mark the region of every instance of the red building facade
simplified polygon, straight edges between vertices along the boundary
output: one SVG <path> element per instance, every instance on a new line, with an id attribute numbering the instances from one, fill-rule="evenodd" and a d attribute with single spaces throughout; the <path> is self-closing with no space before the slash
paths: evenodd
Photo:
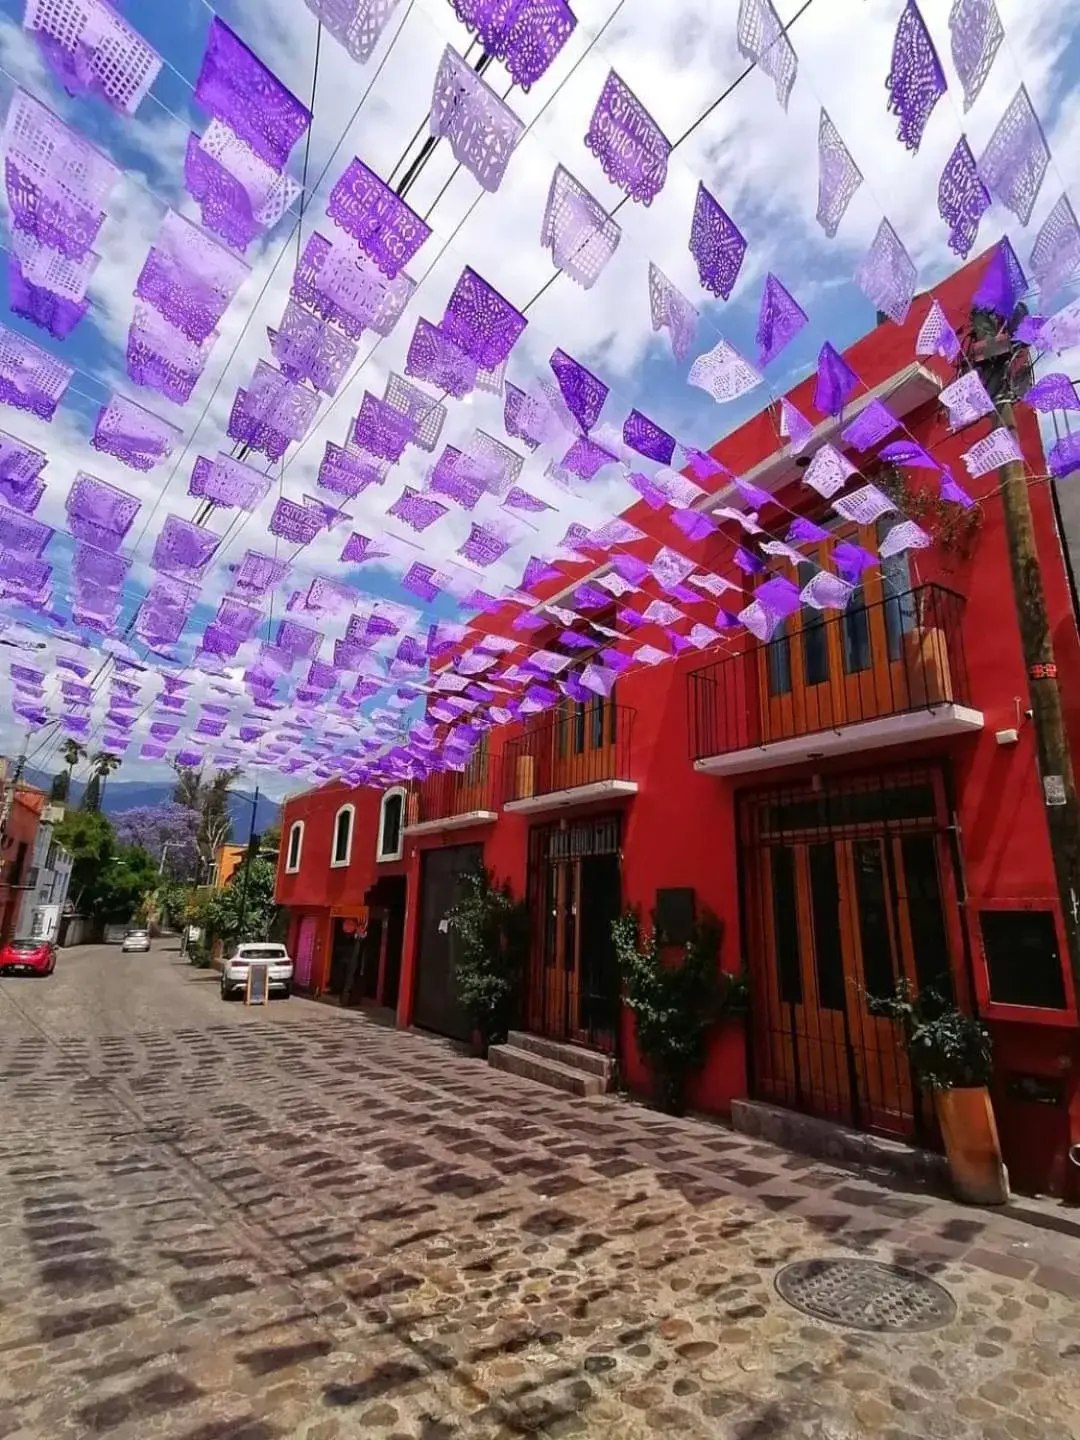
<path id="1" fill-rule="evenodd" d="M 866 1004 L 901 978 L 948 992 L 989 1021 L 996 1046 L 995 1103 L 1007 1161 L 1019 1186 L 1066 1189 L 1069 1146 L 1080 1140 L 1076 996 L 1057 890 L 996 474 L 974 483 L 975 508 L 938 502 L 936 472 L 891 469 L 851 451 L 858 468 L 936 535 L 933 548 L 907 551 L 868 569 L 846 612 L 803 608 L 764 646 L 747 636 L 703 655 L 692 648 L 654 669 L 640 664 L 620 678 L 612 699 L 550 711 L 527 726 L 493 727 L 469 769 L 388 796 L 331 785 L 291 799 L 284 810 L 278 887 L 303 985 L 339 994 L 353 965 L 352 995 L 395 1008 L 398 1020 L 464 1038 L 468 1027 L 454 1000 L 446 916 L 460 871 L 479 859 L 530 903 L 534 937 L 522 1024 L 535 1033 L 615 1053 L 630 1088 L 648 1088 L 611 955 L 610 920 L 628 905 L 659 912 L 671 934 L 708 908 L 724 923 L 722 968 L 749 972 L 753 1016 L 718 1033 L 689 1100 L 694 1107 L 722 1114 L 744 1095 L 917 1143 L 935 1144 L 932 1115 L 914 1093 L 891 1031 Z M 875 554 L 896 517 L 844 524 L 801 479 L 806 459 L 843 427 L 814 411 L 812 379 L 789 396 L 816 427 L 800 462 L 778 436 L 776 408 L 762 412 L 712 450 L 728 470 L 776 498 L 759 523 L 782 536 L 797 513 L 825 536 L 801 547 L 811 565 L 827 563 L 837 543 L 859 543 Z M 912 358 L 931 297 L 921 297 L 904 327 L 884 323 L 845 353 L 864 385 L 843 417 L 845 427 L 873 397 L 884 401 L 920 445 L 961 478 L 961 454 L 993 427 L 987 418 L 953 434 L 938 396 L 953 374 L 943 362 Z M 1022 405 L 1017 417 L 1071 746 L 1080 739 L 1080 642 L 1037 422 Z M 744 528 L 731 521 L 696 543 L 643 502 L 626 514 L 650 539 L 627 548 L 647 562 L 666 544 L 715 574 L 730 575 Z M 934 292 L 954 326 L 963 325 L 984 263 L 977 261 Z M 567 567 L 542 600 L 563 600 L 599 567 Z M 777 555 L 748 587 L 779 574 L 806 583 L 789 560 Z M 484 620 L 486 631 L 517 640 L 511 607 Z M 646 625 L 632 639 L 671 650 L 661 631 Z M 741 504 L 721 488 L 701 508 Z"/>
<path id="2" fill-rule="evenodd" d="M 35 840 L 46 798 L 43 792 L 27 785 L 17 784 L 11 799 L 11 806 L 4 829 L 3 841 L 0 850 L 0 944 L 14 936 L 24 892 L 35 884 L 35 874 L 31 873 Z"/>

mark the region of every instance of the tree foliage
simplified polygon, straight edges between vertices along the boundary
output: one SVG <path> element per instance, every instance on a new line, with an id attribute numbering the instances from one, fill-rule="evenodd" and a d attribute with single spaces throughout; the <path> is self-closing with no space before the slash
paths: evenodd
<path id="1" fill-rule="evenodd" d="M 654 928 L 643 935 L 637 913 L 628 910 L 613 923 L 612 933 L 624 985 L 625 1004 L 635 1015 L 638 1048 L 652 1070 L 658 1105 L 676 1114 L 684 1108 L 687 1081 L 705 1061 L 710 1030 L 724 1017 L 744 1012 L 748 1000 L 744 976 L 724 974 L 719 967 L 724 926 L 708 911 L 698 921 L 680 959 L 667 959 Z"/>
<path id="2" fill-rule="evenodd" d="M 197 853 L 204 875 L 208 875 L 217 850 L 230 839 L 232 826 L 229 811 L 229 797 L 232 786 L 242 772 L 240 766 L 216 770 L 208 778 L 202 769 L 176 766 L 177 779 L 173 792 L 173 802 L 190 810 L 199 817 L 196 838 Z"/>
<path id="3" fill-rule="evenodd" d="M 455 941 L 453 960 L 458 999 L 485 1046 L 501 1042 L 517 1020 L 529 943 L 529 917 L 526 903 L 514 900 L 508 881 L 498 886 L 485 868 L 463 876 L 461 900 L 449 911 L 448 919 Z"/>
<path id="4" fill-rule="evenodd" d="M 138 846 L 119 843 L 112 825 L 107 817 L 96 811 L 69 811 L 54 832 L 55 841 L 71 853 L 73 861 L 70 895 L 75 910 L 104 924 L 125 922 L 133 918 L 147 897 L 154 891 L 157 881 L 157 864 L 154 857 Z"/>
<path id="5" fill-rule="evenodd" d="M 204 928 L 211 939 L 220 939 L 226 947 L 243 940 L 265 940 L 271 937 L 279 913 L 274 898 L 276 867 L 267 859 L 258 858 L 241 864 L 223 889 L 204 892 L 196 909 L 194 923 Z"/>
<path id="6" fill-rule="evenodd" d="M 122 812 L 114 817 L 116 836 L 121 843 L 139 846 L 157 859 L 162 875 L 176 881 L 192 881 L 197 878 L 199 817 L 193 810 L 172 801 L 157 805 L 138 807 Z"/>

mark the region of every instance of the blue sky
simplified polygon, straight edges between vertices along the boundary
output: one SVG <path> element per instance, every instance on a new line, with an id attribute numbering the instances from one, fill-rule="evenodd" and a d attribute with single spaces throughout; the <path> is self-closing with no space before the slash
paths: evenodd
<path id="1" fill-rule="evenodd" d="M 557 345 L 593 367 L 612 388 L 602 420 L 618 428 L 635 405 L 686 442 L 706 447 L 809 371 L 825 338 L 842 347 L 874 325 L 873 309 L 850 280 L 884 212 L 907 244 L 925 288 L 954 266 L 935 200 L 938 173 L 963 128 L 978 154 L 1020 81 L 1026 82 L 1050 139 L 1055 160 L 1026 233 L 999 205 L 983 220 L 979 248 L 1008 232 L 1025 260 L 1040 221 L 1063 190 L 1075 189 L 1080 141 L 1080 42 L 1064 8 L 1047 0 L 998 0 L 1008 39 L 974 108 L 966 116 L 948 56 L 947 6 L 927 0 L 924 10 L 946 64 L 951 87 L 932 115 L 918 156 L 898 144 L 883 85 L 902 0 L 816 0 L 791 31 L 801 67 L 788 110 L 780 110 L 769 78 L 754 72 L 673 157 L 666 189 L 651 207 L 624 206 L 620 251 L 588 294 L 561 277 L 529 312 L 529 328 L 511 360 L 509 378 L 527 387 Z M 133 613 L 150 577 L 145 564 L 165 514 L 194 515 L 186 484 L 194 457 L 228 447 L 224 432 L 233 395 L 268 349 L 264 328 L 280 318 L 295 255 L 290 216 L 246 255 L 254 270 L 227 314 L 204 381 L 183 411 L 129 385 L 122 372 L 133 285 L 166 204 L 195 213 L 182 188 L 186 131 L 205 126 L 191 96 L 213 11 L 201 0 L 123 0 L 119 8 L 168 61 L 134 120 L 116 118 L 101 103 L 64 97 L 21 30 L 22 0 L 0 0 L 0 66 L 110 154 L 126 173 L 101 238 L 102 263 L 90 292 L 97 309 L 62 346 L 5 315 L 5 321 L 78 367 L 72 388 L 51 428 L 6 410 L 0 426 L 50 450 L 49 489 L 38 514 L 61 525 L 63 495 L 80 465 L 141 495 L 144 506 L 131 535 L 133 565 L 123 618 Z M 470 264 L 521 306 L 553 273 L 537 237 L 551 171 L 561 161 L 608 207 L 620 198 L 581 141 L 607 72 L 614 65 L 670 137 L 677 137 L 743 69 L 734 35 L 736 6 L 701 0 L 579 0 L 579 29 L 552 69 L 526 96 L 515 90 L 509 102 L 531 127 L 497 196 L 487 195 L 441 150 L 409 197 L 435 231 L 412 268 L 421 285 L 400 325 L 287 461 L 283 494 L 310 493 L 325 440 L 341 443 L 366 387 L 380 394 L 390 369 L 400 370 L 416 318 L 438 319 L 461 268 Z M 426 114 L 442 47 L 470 42 L 446 0 L 403 0 L 372 63 L 361 69 L 324 35 L 311 138 L 310 185 L 329 162 L 326 181 L 309 196 L 303 234 L 329 226 L 323 212 L 329 187 L 354 154 L 386 176 Z M 651 258 L 703 312 L 696 354 L 725 339 L 752 356 L 762 280 L 772 269 L 803 304 L 812 323 L 767 372 L 767 386 L 724 408 L 693 387 L 649 322 L 647 271 Z M 114 384 L 184 427 L 187 456 L 144 477 L 114 465 L 87 447 L 94 414 Z M 302 0 L 221 0 L 215 9 L 306 103 L 310 99 L 317 24 Z M 750 245 L 737 290 L 727 305 L 712 301 L 698 285 L 687 244 L 694 193 L 703 178 L 741 227 Z M 604 475 L 569 500 L 543 481 L 543 456 L 526 467 L 525 483 L 562 507 L 496 567 L 499 582 L 514 583 L 528 554 L 553 545 L 571 520 L 597 525 L 633 498 L 626 486 Z M 815 225 L 817 118 L 824 102 L 867 177 L 834 241 Z M 218 560 L 178 654 L 186 660 L 245 548 L 273 548 L 264 531 L 271 502 L 249 521 L 220 514 L 210 523 L 222 536 Z M 395 566 L 346 570 L 337 560 L 348 526 L 318 541 L 299 556 L 274 608 L 317 573 L 344 579 L 373 597 L 403 598 Z M 428 457 L 412 452 L 385 485 L 347 507 L 364 534 L 385 532 L 384 512 L 404 483 L 421 484 Z M 477 424 L 503 439 L 499 405 L 478 396 L 472 405 L 452 404 L 443 439 L 461 445 Z M 452 513 L 423 538 L 435 564 L 450 560 L 474 517 Z M 66 546 L 54 541 L 58 598 L 64 596 Z M 0 742 L 18 748 L 20 733 L 6 725 Z M 299 175 L 305 152 L 301 142 L 289 167 Z M 785 20 L 797 7 L 789 0 L 776 8 Z"/>

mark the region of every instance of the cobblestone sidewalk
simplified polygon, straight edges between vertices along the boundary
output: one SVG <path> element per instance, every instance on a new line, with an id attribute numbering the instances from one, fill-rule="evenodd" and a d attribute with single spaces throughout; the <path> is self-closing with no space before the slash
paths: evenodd
<path id="1" fill-rule="evenodd" d="M 576 1102 L 461 1058 L 438 1042 L 299 1000 L 258 1011 L 220 1004 L 214 983 L 165 952 L 132 958 L 93 949 L 63 957 L 53 981 L 0 981 L 0 1437 L 40 1440 L 102 1435 L 114 1440 L 331 1440 L 342 1436 L 427 1440 L 616 1435 L 622 1440 L 672 1433 L 731 1440 L 939 1437 L 944 1440 L 1067 1440 L 1080 1434 L 1080 1242 L 923 1195 L 909 1195 L 693 1121 L 673 1121 L 622 1101 Z M 842 1256 L 898 1263 L 940 1281 L 956 1303 L 955 1317 L 926 1333 L 873 1333 L 816 1322 L 783 1301 L 773 1281 L 793 1261 Z"/>

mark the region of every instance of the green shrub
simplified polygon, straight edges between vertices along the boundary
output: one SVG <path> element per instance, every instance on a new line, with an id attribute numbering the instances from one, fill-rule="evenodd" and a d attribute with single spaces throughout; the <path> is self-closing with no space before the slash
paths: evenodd
<path id="1" fill-rule="evenodd" d="M 992 1041 L 986 1026 L 979 1020 L 958 1010 L 954 1003 L 929 986 L 915 994 L 907 979 L 900 979 L 892 996 L 867 998 L 871 1014 L 891 1019 L 899 1025 L 903 1042 L 910 1059 L 914 1080 L 920 1089 L 930 1091 L 987 1086 L 992 1076 Z"/>
<path id="2" fill-rule="evenodd" d="M 687 1081 L 704 1063 L 711 1030 L 723 1019 L 746 1012 L 749 994 L 744 975 L 723 974 L 719 967 L 724 925 L 708 911 L 698 921 L 680 959 L 665 959 L 654 928 L 643 936 L 637 914 L 629 910 L 613 922 L 612 931 L 624 988 L 624 1001 L 635 1017 L 638 1049 L 652 1070 L 658 1106 L 673 1114 L 684 1110 Z"/>
<path id="3" fill-rule="evenodd" d="M 519 1017 L 523 984 L 529 949 L 529 915 L 524 901 L 515 901 L 507 881 L 498 886 L 485 868 L 462 877 L 463 896 L 447 915 L 454 938 L 453 961 L 458 1000 L 481 1039 L 483 1048 L 502 1042 Z"/>

